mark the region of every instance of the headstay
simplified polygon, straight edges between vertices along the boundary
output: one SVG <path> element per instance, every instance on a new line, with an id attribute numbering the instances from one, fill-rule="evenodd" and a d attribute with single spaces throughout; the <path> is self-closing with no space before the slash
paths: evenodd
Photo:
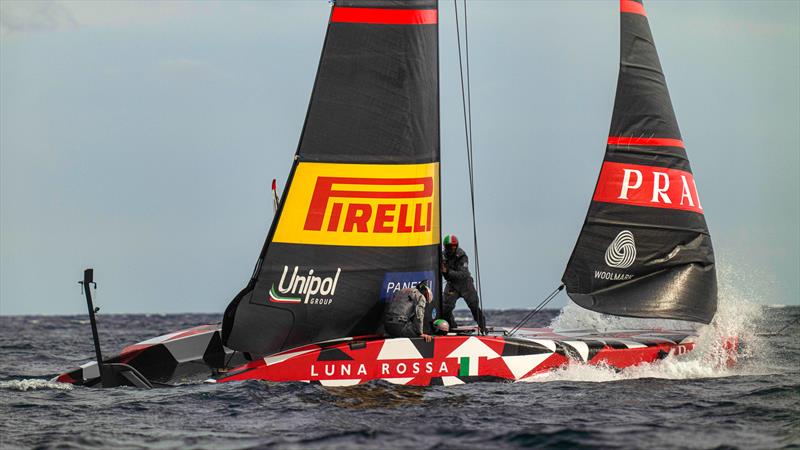
<path id="1" fill-rule="evenodd" d="M 393 1 L 367 0 L 338 0 L 332 7 L 324 45 L 303 130 L 287 184 L 250 283 L 232 300 L 223 317 L 223 342 L 231 349 L 261 355 L 328 339 L 373 333 L 380 327 L 384 303 L 396 290 L 428 279 L 438 297 L 440 224 L 440 182 L 438 54 L 438 3 L 434 0 Z"/>
<path id="2" fill-rule="evenodd" d="M 599 312 L 622 316 L 675 319 L 709 323 L 716 312 L 717 288 L 713 248 L 695 183 L 642 2 L 634 0 L 620 0 L 621 32 L 620 66 L 614 110 L 604 160 L 586 219 L 562 279 L 572 300 L 581 306 Z"/>

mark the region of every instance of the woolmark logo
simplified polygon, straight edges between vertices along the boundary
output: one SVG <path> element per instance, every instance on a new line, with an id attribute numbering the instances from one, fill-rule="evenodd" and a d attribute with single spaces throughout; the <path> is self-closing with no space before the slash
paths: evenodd
<path id="1" fill-rule="evenodd" d="M 634 262 L 637 254 L 633 234 L 628 230 L 624 230 L 619 233 L 606 250 L 605 255 L 605 263 L 610 267 L 623 269 L 631 266 Z"/>
<path id="2" fill-rule="evenodd" d="M 338 267 L 335 275 L 327 277 L 315 276 L 315 269 L 309 269 L 306 276 L 298 274 L 299 267 L 295 266 L 290 276 L 287 278 L 289 271 L 289 266 L 284 266 L 283 272 L 277 289 L 273 283 L 269 293 L 269 301 L 274 303 L 305 304 L 329 305 L 332 301 L 341 271 Z"/>

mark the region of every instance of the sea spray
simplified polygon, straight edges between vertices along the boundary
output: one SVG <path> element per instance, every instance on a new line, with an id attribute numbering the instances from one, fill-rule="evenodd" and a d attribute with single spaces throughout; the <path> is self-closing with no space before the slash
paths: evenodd
<path id="1" fill-rule="evenodd" d="M 724 340 L 732 338 L 738 339 L 739 361 L 753 368 L 770 359 L 757 333 L 759 325 L 763 324 L 763 315 L 764 293 L 770 290 L 762 285 L 765 278 L 756 276 L 759 272 L 747 267 L 745 271 L 740 265 L 718 264 L 718 277 L 719 299 L 717 312 L 709 327 L 701 327 L 697 342 L 698 348 L 703 350 L 709 362 L 720 361 L 727 357 L 727 352 L 723 347 Z M 752 360 L 755 355 L 760 356 L 761 360 Z"/>
<path id="2" fill-rule="evenodd" d="M 764 352 L 756 330 L 763 314 L 761 294 L 762 290 L 748 277 L 754 272 L 747 270 L 743 273 L 732 266 L 718 264 L 719 286 L 719 299 L 717 313 L 709 326 L 689 322 L 673 320 L 632 318 L 611 316 L 584 309 L 572 303 L 567 304 L 549 326 L 556 330 L 595 329 L 601 331 L 632 329 L 653 329 L 694 330 L 698 333 L 694 350 L 685 355 L 668 357 L 664 360 L 632 367 L 621 371 L 609 366 L 574 363 L 559 369 L 533 377 L 529 381 L 572 381 L 599 382 L 646 378 L 685 379 L 716 377 L 760 373 L 765 369 L 764 360 L 769 358 Z M 725 347 L 725 342 L 734 340 L 739 344 L 736 364 L 730 365 L 731 351 Z"/>
<path id="3" fill-rule="evenodd" d="M 20 380 L 16 380 L 0 381 L 0 389 L 23 391 L 36 390 L 60 390 L 69 391 L 74 389 L 74 386 L 70 384 L 41 379 L 24 379 Z"/>
<path id="4" fill-rule="evenodd" d="M 589 310 L 569 302 L 551 322 L 549 327 L 558 330 L 573 330 L 588 329 L 601 331 L 624 330 L 649 329 L 694 330 L 701 325 L 691 322 L 662 319 L 646 319 L 614 316 L 600 313 Z"/>

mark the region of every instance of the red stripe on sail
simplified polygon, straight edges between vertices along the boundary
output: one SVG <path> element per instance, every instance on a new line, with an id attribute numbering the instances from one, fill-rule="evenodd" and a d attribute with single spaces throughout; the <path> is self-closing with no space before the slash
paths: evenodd
<path id="1" fill-rule="evenodd" d="M 694 179 L 690 172 L 660 167 L 610 162 L 604 162 L 602 167 L 593 201 L 648 207 L 664 208 L 691 211 L 699 213 L 703 212 Z"/>
<path id="2" fill-rule="evenodd" d="M 638 137 L 616 136 L 608 136 L 608 145 L 622 145 L 657 146 L 664 146 L 686 148 L 682 140 L 669 138 L 648 138 Z"/>
<path id="3" fill-rule="evenodd" d="M 643 4 L 632 0 L 620 0 L 620 13 L 629 13 L 638 14 L 646 17 L 646 13 Z"/>
<path id="4" fill-rule="evenodd" d="M 437 10 L 431 9 L 422 9 L 418 10 L 408 9 L 357 8 L 355 7 L 334 7 L 330 22 L 345 23 L 388 24 L 392 25 L 401 24 L 407 25 L 438 24 L 438 19 Z"/>

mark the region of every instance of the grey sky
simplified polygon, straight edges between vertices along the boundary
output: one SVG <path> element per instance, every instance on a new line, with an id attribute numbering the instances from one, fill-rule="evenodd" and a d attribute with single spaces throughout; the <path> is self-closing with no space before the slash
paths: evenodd
<path id="1" fill-rule="evenodd" d="M 248 279 L 273 213 L 267 191 L 273 177 L 284 183 L 300 133 L 330 9 L 323 0 L 280 2 L 174 2 L 24 1 L 0 1 L 0 314 L 85 312 L 77 281 L 84 267 L 94 266 L 100 286 L 98 302 L 105 312 L 221 312 Z M 601 162 L 611 114 L 618 64 L 618 7 L 616 1 L 469 1 L 478 225 L 486 307 L 530 307 L 557 285 L 584 217 Z M 739 290 L 761 303 L 800 304 L 800 2 L 649 1 L 646 6 L 713 239 L 726 290 Z M 444 231 L 470 241 L 471 229 L 452 2 L 442 2 L 440 20 Z"/>

